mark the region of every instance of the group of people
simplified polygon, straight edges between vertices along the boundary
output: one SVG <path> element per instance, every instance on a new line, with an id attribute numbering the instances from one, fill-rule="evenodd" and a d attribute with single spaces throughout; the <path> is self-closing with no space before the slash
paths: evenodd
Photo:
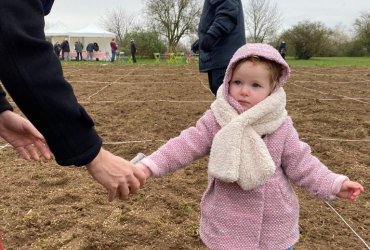
<path id="1" fill-rule="evenodd" d="M 102 147 L 102 140 L 94 128 L 94 123 L 83 107 L 79 105 L 70 85 L 64 78 L 60 62 L 53 53 L 51 45 L 46 41 L 43 29 L 44 22 L 41 13 L 49 13 L 53 0 L 24 1 L 20 0 L 1 0 L 0 5 L 0 30 L 7 30 L 0 37 L 0 55 L 0 79 L 10 95 L 29 121 L 14 113 L 12 107 L 6 100 L 4 91 L 0 90 L 0 136 L 13 146 L 23 158 L 39 160 L 41 156 L 50 160 L 52 152 L 60 165 L 87 166 L 87 171 L 108 190 L 108 199 L 128 199 L 129 195 L 137 192 L 150 176 L 162 176 L 184 167 L 199 158 L 209 154 L 208 175 L 208 185 L 201 202 L 200 238 L 209 249 L 292 249 L 299 237 L 299 207 L 297 198 L 291 186 L 292 182 L 324 200 L 339 198 L 355 201 L 365 189 L 361 184 L 351 181 L 346 176 L 334 173 L 312 155 L 309 145 L 300 140 L 286 109 L 286 96 L 284 86 L 292 71 L 278 50 L 267 44 L 245 44 L 244 25 L 241 0 L 212 1 L 205 0 L 199 27 L 199 38 L 200 72 L 207 72 L 211 91 L 216 97 L 210 107 L 193 126 L 183 131 L 147 157 L 143 157 L 135 164 L 114 155 Z M 34 48 L 15 51 L 8 48 L 22 48 L 21 44 L 28 44 Z M 27 13 L 27 19 L 17 17 L 19 13 Z"/>
<path id="2" fill-rule="evenodd" d="M 59 41 L 56 42 L 53 47 L 54 51 L 58 58 L 61 58 L 62 60 L 69 61 L 70 59 L 69 55 L 70 51 L 70 48 L 68 38 L 66 38 L 61 42 L 63 43 L 59 43 Z"/>
<path id="3" fill-rule="evenodd" d="M 69 43 L 68 38 L 65 38 L 61 44 L 58 40 L 53 46 L 54 51 L 58 58 L 62 60 L 69 61 L 70 59 L 70 47 Z M 93 57 L 94 51 L 99 51 L 99 47 L 98 43 L 94 42 L 91 42 L 87 45 L 86 50 L 86 60 L 93 60 Z M 75 43 L 76 58 L 76 61 L 83 61 L 84 59 L 82 55 L 83 50 L 84 46 L 81 42 L 79 38 Z"/>
<path id="4" fill-rule="evenodd" d="M 111 62 L 114 62 L 116 59 L 118 48 L 118 46 L 114 38 L 113 38 L 110 43 L 111 51 Z M 136 46 L 135 41 L 132 39 L 131 38 L 130 45 L 130 50 L 132 58 L 132 62 L 135 63 L 137 63 L 136 56 L 137 49 Z"/>

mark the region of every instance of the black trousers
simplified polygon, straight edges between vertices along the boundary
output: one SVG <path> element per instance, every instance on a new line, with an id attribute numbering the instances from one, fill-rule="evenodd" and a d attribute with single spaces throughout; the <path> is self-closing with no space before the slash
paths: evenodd
<path id="1" fill-rule="evenodd" d="M 212 93 L 216 96 L 218 88 L 223 82 L 226 70 L 226 68 L 221 68 L 219 69 L 215 69 L 208 71 L 208 75 L 209 87 Z"/>
<path id="2" fill-rule="evenodd" d="M 136 53 L 132 53 L 132 57 L 133 63 L 134 63 L 138 62 L 136 60 Z"/>

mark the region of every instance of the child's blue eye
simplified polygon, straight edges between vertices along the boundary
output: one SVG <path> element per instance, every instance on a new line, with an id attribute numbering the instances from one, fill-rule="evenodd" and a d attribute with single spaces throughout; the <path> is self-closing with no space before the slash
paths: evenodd
<path id="1" fill-rule="evenodd" d="M 252 85 L 254 88 L 258 88 L 262 86 L 261 85 L 257 83 L 252 83 Z"/>
<path id="2" fill-rule="evenodd" d="M 237 85 L 241 85 L 242 84 L 241 81 L 237 80 L 233 81 L 233 83 Z"/>

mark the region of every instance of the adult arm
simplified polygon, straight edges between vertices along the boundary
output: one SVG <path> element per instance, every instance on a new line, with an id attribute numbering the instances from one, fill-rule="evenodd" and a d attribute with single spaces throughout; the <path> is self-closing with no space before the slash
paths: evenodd
<path id="1" fill-rule="evenodd" d="M 0 5 L 0 68 L 0 79 L 12 98 L 25 115 L 39 130 L 45 137 L 59 165 L 73 165 L 82 166 L 92 161 L 99 152 L 101 145 L 101 140 L 95 131 L 93 122 L 83 108 L 78 104 L 71 86 L 64 78 L 60 63 L 53 52 L 52 45 L 46 41 L 44 33 L 44 14 L 41 1 L 1 0 Z M 26 21 L 22 16 L 29 16 Z"/>
<path id="2" fill-rule="evenodd" d="M 12 0 L 0 0 L 0 79 L 14 101 L 26 116 L 44 136 L 59 165 L 74 165 L 79 166 L 86 165 L 91 175 L 108 190 L 110 200 L 117 196 L 122 199 L 127 198 L 127 189 L 135 192 L 144 179 L 143 173 L 135 168 L 134 165 L 102 149 L 102 141 L 95 130 L 93 121 L 82 107 L 78 103 L 71 86 L 64 78 L 60 62 L 53 51 L 52 45 L 46 41 L 44 31 L 44 17 L 43 2 L 39 0 L 34 1 Z"/>
<path id="3" fill-rule="evenodd" d="M 210 3 L 215 6 L 215 17 L 207 32 L 210 35 L 217 39 L 218 39 L 223 35 L 230 33 L 236 25 L 238 20 L 239 11 L 239 7 L 241 7 L 236 0 L 214 0 Z"/>

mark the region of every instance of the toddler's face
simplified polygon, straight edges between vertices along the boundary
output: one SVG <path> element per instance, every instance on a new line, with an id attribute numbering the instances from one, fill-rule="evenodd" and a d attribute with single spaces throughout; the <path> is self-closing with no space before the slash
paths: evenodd
<path id="1" fill-rule="evenodd" d="M 267 66 L 260 63 L 253 63 L 249 61 L 240 63 L 234 70 L 229 86 L 229 94 L 246 110 L 247 110 L 257 104 L 264 99 L 271 93 L 272 89 L 270 85 L 270 74 Z"/>

